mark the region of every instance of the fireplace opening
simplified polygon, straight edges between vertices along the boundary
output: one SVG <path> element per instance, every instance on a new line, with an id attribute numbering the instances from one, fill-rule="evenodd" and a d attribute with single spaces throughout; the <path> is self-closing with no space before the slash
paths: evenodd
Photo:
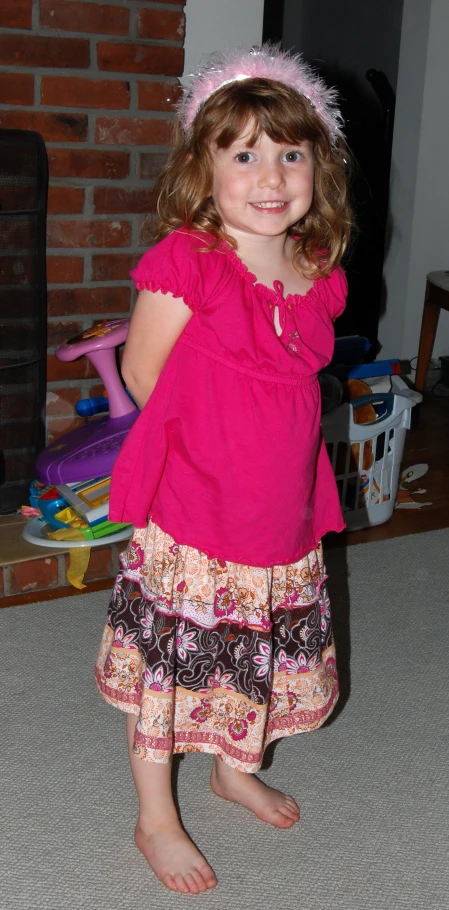
<path id="1" fill-rule="evenodd" d="M 32 131 L 0 130 L 0 514 L 13 512 L 28 501 L 29 484 L 34 478 L 34 464 L 37 454 L 45 445 L 46 361 L 47 351 L 46 254 L 46 217 L 48 182 L 48 166 L 45 146 L 41 135 Z"/>

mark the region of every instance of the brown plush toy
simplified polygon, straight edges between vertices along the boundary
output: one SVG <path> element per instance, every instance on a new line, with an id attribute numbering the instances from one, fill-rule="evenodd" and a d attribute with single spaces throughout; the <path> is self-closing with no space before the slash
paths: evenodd
<path id="1" fill-rule="evenodd" d="M 366 394 L 371 394 L 371 389 L 364 381 L 357 379 L 350 379 L 343 382 L 344 396 L 344 400 L 348 401 Z M 359 424 L 367 424 L 374 423 L 377 417 L 374 407 L 370 404 L 366 404 L 355 408 L 353 412 L 354 416 L 354 423 Z M 362 466 L 362 470 L 367 471 L 372 466 L 374 458 L 372 440 L 367 440 L 364 444 Z M 350 472 L 358 471 L 360 451 L 360 443 L 353 443 L 351 446 L 351 453 L 349 467 Z M 337 457 L 336 474 L 343 473 L 345 469 L 344 461 L 346 457 L 342 451 L 343 463 L 339 463 L 342 459 L 338 450 Z"/>
<path id="2" fill-rule="evenodd" d="M 345 396 L 344 400 L 349 401 L 364 395 L 371 394 L 371 389 L 366 383 L 359 379 L 348 379 L 343 384 Z M 372 404 L 366 404 L 354 408 L 354 423 L 359 424 L 367 424 L 375 422 L 377 416 L 374 408 Z"/>

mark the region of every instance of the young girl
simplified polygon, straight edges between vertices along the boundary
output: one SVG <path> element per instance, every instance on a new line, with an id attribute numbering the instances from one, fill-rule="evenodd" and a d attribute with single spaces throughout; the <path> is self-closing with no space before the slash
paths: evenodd
<path id="1" fill-rule="evenodd" d="M 181 826 L 171 794 L 172 753 L 205 752 L 214 754 L 211 787 L 218 796 L 239 803 L 278 828 L 288 828 L 300 819 L 295 799 L 265 785 L 255 776 L 268 743 L 280 737 L 318 728 L 330 714 L 339 695 L 321 536 L 344 527 L 334 478 L 320 431 L 320 392 L 316 374 L 331 361 L 334 341 L 333 321 L 345 307 L 346 281 L 338 265 L 348 240 L 350 216 L 346 198 L 346 156 L 333 94 L 300 59 L 268 46 L 216 56 L 193 78 L 181 104 L 177 139 L 159 185 L 159 243 L 146 253 L 132 274 L 139 291 L 122 362 L 123 377 L 142 411 L 119 454 L 113 474 L 110 518 L 136 525 L 114 588 L 96 671 L 102 698 L 128 713 L 129 756 L 139 801 L 136 842 L 158 877 L 169 889 L 195 894 L 217 885 L 216 875 Z"/>

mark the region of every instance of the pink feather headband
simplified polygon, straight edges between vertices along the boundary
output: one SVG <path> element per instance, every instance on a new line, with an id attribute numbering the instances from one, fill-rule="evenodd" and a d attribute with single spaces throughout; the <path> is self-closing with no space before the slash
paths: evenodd
<path id="1" fill-rule="evenodd" d="M 211 55 L 196 73 L 190 75 L 188 85 L 184 88 L 182 99 L 178 106 L 178 111 L 184 130 L 188 132 L 198 111 L 207 99 L 222 86 L 237 81 L 254 78 L 265 78 L 280 82 L 294 89 L 306 98 L 328 130 L 333 143 L 342 133 L 343 120 L 337 105 L 337 93 L 335 89 L 327 87 L 323 81 L 308 64 L 303 61 L 300 54 L 293 55 L 281 50 L 280 46 L 267 43 L 261 47 L 253 46 L 250 51 L 239 49 L 220 52 Z"/>

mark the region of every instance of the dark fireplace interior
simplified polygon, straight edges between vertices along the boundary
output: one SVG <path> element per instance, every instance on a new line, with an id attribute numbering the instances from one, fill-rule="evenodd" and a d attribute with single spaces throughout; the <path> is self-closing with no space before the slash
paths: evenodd
<path id="1" fill-rule="evenodd" d="M 29 485 L 34 476 L 34 462 L 45 441 L 46 351 L 46 243 L 45 239 L 48 172 L 45 145 L 40 135 L 32 131 L 0 130 L 0 439 L 0 514 L 13 512 L 28 501 Z"/>

